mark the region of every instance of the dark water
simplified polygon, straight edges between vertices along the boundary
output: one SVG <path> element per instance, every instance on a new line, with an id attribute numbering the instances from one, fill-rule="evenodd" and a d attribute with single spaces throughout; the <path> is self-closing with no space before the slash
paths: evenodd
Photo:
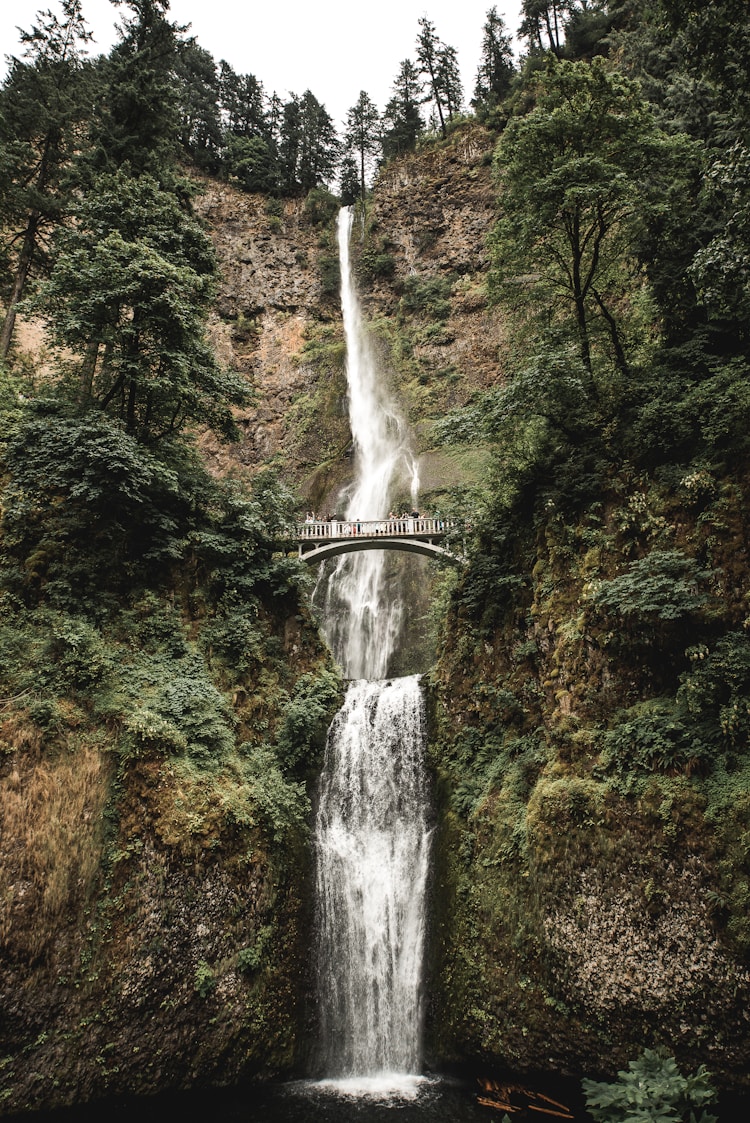
<path id="1" fill-rule="evenodd" d="M 195 1118 L 224 1123 L 494 1123 L 500 1123 L 504 1112 L 479 1106 L 474 1086 L 457 1081 L 426 1078 L 413 1093 L 405 1096 L 394 1094 L 385 1097 L 348 1095 L 305 1081 L 274 1085 L 253 1086 L 237 1089 L 154 1097 L 150 1099 L 115 1100 L 46 1114 L 12 1117 L 16 1123 L 99 1123 L 180 1123 Z M 513 1116 L 514 1121 L 530 1119 L 554 1121 L 554 1117 L 524 1112 Z M 586 1120 L 585 1113 L 576 1113 L 576 1121 Z"/>
<path id="2" fill-rule="evenodd" d="M 438 1077 L 426 1077 L 406 1094 L 359 1096 L 343 1094 L 337 1089 L 301 1080 L 288 1084 L 276 1084 L 139 1098 L 121 1098 L 56 1112 L 7 1116 L 7 1123 L 182 1123 L 197 1117 L 208 1123 L 376 1123 L 501 1123 L 504 1113 L 502 1108 L 479 1105 L 478 1084 L 468 1081 Z M 580 1097 L 578 1081 L 571 1080 L 566 1084 L 547 1084 L 544 1080 L 517 1086 L 555 1098 L 559 1105 L 564 1104 L 576 1123 L 592 1123 Z M 712 1108 L 721 1123 L 747 1123 L 750 1118 L 750 1096 L 723 1096 L 719 1105 Z M 561 1117 L 522 1107 L 523 1093 L 513 1091 L 513 1123 L 555 1122 Z"/>
<path id="3" fill-rule="evenodd" d="M 503 1109 L 483 1106 L 478 1102 L 478 1084 L 429 1076 L 408 1096 L 394 1095 L 384 1098 L 345 1095 L 307 1081 L 188 1093 L 150 1098 L 112 1100 L 52 1113 L 8 1117 L 8 1123 L 172 1123 L 183 1123 L 196 1117 L 215 1123 L 502 1123 Z M 525 1085 L 530 1091 L 549 1095 L 566 1107 L 576 1123 L 592 1123 L 582 1104 L 577 1080 L 566 1085 L 535 1083 Z M 719 1123 L 747 1123 L 750 1118 L 750 1096 L 724 1097 L 712 1110 L 719 1116 Z M 513 1101 L 518 1106 L 511 1116 L 513 1123 L 554 1122 L 560 1117 L 520 1107 L 523 1096 L 514 1092 Z"/>

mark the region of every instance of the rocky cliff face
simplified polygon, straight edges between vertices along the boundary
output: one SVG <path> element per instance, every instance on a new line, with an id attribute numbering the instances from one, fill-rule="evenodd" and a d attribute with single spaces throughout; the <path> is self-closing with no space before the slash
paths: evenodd
<path id="1" fill-rule="evenodd" d="M 492 138 L 475 125 L 458 132 L 447 147 L 437 145 L 392 162 L 380 175 L 371 205 L 355 225 L 353 253 L 373 338 L 384 368 L 409 419 L 422 460 L 423 489 L 427 494 L 476 478 L 487 462 L 482 449 L 437 450 L 431 433 L 434 420 L 502 376 L 499 354 L 503 326 L 485 304 L 484 279 L 488 261 L 486 244 L 494 213 L 489 161 Z M 207 183 L 196 204 L 212 234 L 222 274 L 212 330 L 218 352 L 224 361 L 243 373 L 256 394 L 253 404 L 237 413 L 242 435 L 239 444 L 225 449 L 206 438 L 202 447 L 215 472 L 253 472 L 261 465 L 277 462 L 305 500 L 320 510 L 333 509 L 337 492 L 351 474 L 351 450 L 347 416 L 343 337 L 338 302 L 338 270 L 334 215 L 317 216 L 299 199 L 271 205 L 262 196 L 248 196 L 230 186 Z"/>
<path id="2" fill-rule="evenodd" d="M 334 492 L 349 468 L 344 454 L 349 446 L 341 321 L 338 305 L 338 269 L 335 236 L 330 211 L 322 218 L 309 211 L 302 200 L 273 201 L 244 193 L 227 185 L 207 182 L 195 205 L 207 224 L 215 244 L 221 277 L 211 332 L 219 358 L 244 376 L 254 394 L 250 405 L 236 412 L 241 435 L 238 443 L 225 448 L 206 436 L 201 447 L 213 471 L 220 473 L 252 474 L 260 468 L 275 464 L 312 505 L 319 505 L 322 494 Z"/>

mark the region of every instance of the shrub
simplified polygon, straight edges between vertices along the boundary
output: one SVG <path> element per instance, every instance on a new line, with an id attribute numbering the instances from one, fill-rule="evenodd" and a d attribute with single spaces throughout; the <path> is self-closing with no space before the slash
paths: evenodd
<path id="1" fill-rule="evenodd" d="M 341 281 L 340 266 L 338 257 L 333 255 L 321 255 L 318 262 L 321 280 L 321 293 L 323 297 L 334 297 L 338 295 L 340 289 Z"/>
<path id="2" fill-rule="evenodd" d="M 394 276 L 396 265 L 395 258 L 389 252 L 370 246 L 363 250 L 357 262 L 357 275 L 360 281 L 366 284 L 378 279 L 385 279 Z"/>
<path id="3" fill-rule="evenodd" d="M 327 730 L 334 708 L 340 696 L 340 682 L 336 675 L 331 672 L 324 671 L 318 675 L 308 674 L 301 676 L 296 685 L 294 695 L 285 708 L 277 745 L 280 759 L 286 767 L 304 767 L 312 763 L 316 755 L 323 747 Z"/>
<path id="4" fill-rule="evenodd" d="M 638 704 L 618 715 L 619 721 L 612 729 L 603 733 L 604 762 L 624 774 L 636 769 L 653 770 L 683 769 L 689 772 L 705 752 L 705 746 L 693 736 L 686 720 L 688 716 L 680 710 L 672 698 L 656 698 Z"/>
<path id="5" fill-rule="evenodd" d="M 703 644 L 689 648 L 687 654 L 691 662 L 691 669 L 682 676 L 678 699 L 700 732 L 702 738 L 717 749 L 746 745 L 750 730 L 750 638 L 742 632 L 733 631 L 726 634 L 710 649 Z"/>
<path id="6" fill-rule="evenodd" d="M 703 1109 L 716 1100 L 716 1094 L 709 1082 L 709 1074 L 702 1064 L 695 1074 L 687 1076 L 681 1074 L 674 1059 L 654 1050 L 646 1049 L 638 1060 L 629 1062 L 628 1069 L 618 1072 L 618 1080 L 612 1084 L 583 1080 L 582 1085 L 587 1108 L 596 1123 L 716 1123 L 717 1117 Z"/>
<path id="7" fill-rule="evenodd" d="M 711 575 L 710 571 L 700 570 L 695 560 L 676 550 L 653 550 L 645 557 L 632 563 L 626 573 L 599 584 L 593 595 L 593 603 L 609 612 L 627 618 L 646 620 L 676 621 L 705 607 L 707 603 L 707 595 L 698 586 Z"/>
<path id="8" fill-rule="evenodd" d="M 339 210 L 339 200 L 329 192 L 327 188 L 320 186 L 312 189 L 305 198 L 304 209 L 305 215 L 313 226 L 324 226 L 329 224 Z"/>
<path id="9" fill-rule="evenodd" d="M 201 960 L 196 967 L 194 978 L 194 989 L 202 999 L 206 999 L 212 993 L 216 986 L 216 978 L 214 972 L 204 960 Z"/>
<path id="10" fill-rule="evenodd" d="M 310 813 L 311 806 L 304 783 L 289 781 L 283 774 L 275 753 L 268 746 L 246 743 L 239 747 L 242 758 L 241 768 L 243 779 L 251 788 L 253 802 L 276 841 L 282 840 L 290 829 L 303 829 Z M 235 815 L 235 821 L 243 825 L 254 822 L 254 818 L 244 819 Z"/>
<path id="11" fill-rule="evenodd" d="M 452 289 L 452 283 L 449 278 L 438 276 L 425 276 L 413 275 L 405 278 L 400 305 L 401 312 L 437 319 L 447 319 L 450 313 L 449 299 Z"/>

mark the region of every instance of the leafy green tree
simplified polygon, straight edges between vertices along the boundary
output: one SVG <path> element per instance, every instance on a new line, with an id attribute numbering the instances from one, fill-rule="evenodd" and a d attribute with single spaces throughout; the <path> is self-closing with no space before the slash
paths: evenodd
<path id="1" fill-rule="evenodd" d="M 127 585 L 137 567 L 169 563 L 181 553 L 179 522 L 186 520 L 192 507 L 175 470 L 124 430 L 116 419 L 101 413 L 70 416 L 65 402 L 34 401 L 10 433 L 5 458 L 9 479 L 4 495 L 2 526 L 4 548 L 0 568 L 0 580 L 30 604 L 41 594 L 50 604 L 75 612 L 86 606 L 90 612 L 100 603 L 103 591 Z"/>
<path id="2" fill-rule="evenodd" d="M 493 6 L 487 13 L 485 25 L 483 29 L 480 58 L 472 104 L 476 109 L 493 107 L 505 98 L 509 93 L 515 72 L 513 57 L 512 42 L 504 20 L 497 12 L 497 8 Z"/>
<path id="3" fill-rule="evenodd" d="M 124 16 L 119 26 L 120 38 L 105 61 L 103 71 L 104 88 L 96 106 L 92 126 L 93 164 L 97 169 L 112 171 L 127 163 L 135 176 L 147 172 L 160 178 L 171 175 L 176 161 L 180 131 L 179 93 L 181 84 L 178 76 L 180 37 L 185 29 L 168 21 L 169 0 L 111 0 L 117 6 L 130 8 L 132 15 Z"/>
<path id="4" fill-rule="evenodd" d="M 420 106 L 423 102 L 423 85 L 419 71 L 411 60 L 407 59 L 401 62 L 398 74 L 392 87 L 392 96 L 386 105 L 383 117 L 383 153 L 386 159 L 413 150 L 419 137 L 425 128 L 420 111 Z"/>
<path id="5" fill-rule="evenodd" d="M 45 20 L 21 35 L 27 61 L 11 59 L 10 72 L 0 92 L 0 174 L 3 180 L 0 201 L 0 225 L 8 234 L 8 243 L 4 248 L 12 279 L 7 295 L 6 310 L 0 331 L 0 359 L 5 359 L 10 348 L 18 306 L 33 271 L 44 267 L 47 237 L 65 209 L 69 189 L 68 168 L 79 141 L 79 127 L 88 108 L 87 88 L 84 79 L 84 47 L 91 37 L 82 15 L 80 0 L 62 0 L 62 20 L 47 11 Z"/>
<path id="6" fill-rule="evenodd" d="M 244 399 L 241 381 L 220 369 L 204 334 L 215 266 L 211 243 L 196 221 L 149 175 L 133 178 L 125 171 L 102 176 L 74 211 L 74 222 L 59 231 L 52 274 L 38 294 L 37 307 L 49 324 L 54 342 L 74 352 L 79 401 L 84 408 L 98 408 L 117 418 L 127 433 L 148 444 L 178 432 L 190 421 L 208 425 L 227 437 L 235 433 L 230 404 Z"/>
<path id="7" fill-rule="evenodd" d="M 658 128 L 636 85 L 594 59 L 591 65 L 577 62 L 553 62 L 539 82 L 537 106 L 526 116 L 512 121 L 498 143 L 496 158 L 502 216 L 493 234 L 491 289 L 494 298 L 532 304 L 537 310 L 552 306 L 574 328 L 582 361 L 586 369 L 592 371 L 592 340 L 604 334 L 617 367 L 625 374 L 628 366 L 619 313 L 633 260 L 635 239 L 643 224 L 659 210 L 672 178 L 679 180 L 678 167 L 687 163 L 693 150 L 686 138 L 669 136 Z"/>
<path id="8" fill-rule="evenodd" d="M 357 102 L 348 112 L 344 137 L 344 150 L 357 157 L 359 165 L 359 193 L 364 200 L 366 192 L 366 174 L 370 163 L 375 154 L 380 151 L 380 117 L 377 108 L 365 91 L 361 91 Z"/>
<path id="9" fill-rule="evenodd" d="M 713 163 L 707 175 L 706 190 L 711 211 L 716 215 L 724 215 L 724 222 L 706 247 L 698 251 L 691 268 L 691 273 L 696 283 L 700 297 L 710 317 L 730 323 L 738 339 L 747 342 L 750 319 L 750 148 L 736 142 L 724 156 Z"/>
<path id="10" fill-rule="evenodd" d="M 671 18 L 672 26 L 680 31 L 690 60 L 712 79 L 722 93 L 738 128 L 737 140 L 746 134 L 750 120 L 750 27 L 746 2 L 742 0 L 720 0 L 707 4 L 702 0 L 661 0 L 661 5 Z"/>

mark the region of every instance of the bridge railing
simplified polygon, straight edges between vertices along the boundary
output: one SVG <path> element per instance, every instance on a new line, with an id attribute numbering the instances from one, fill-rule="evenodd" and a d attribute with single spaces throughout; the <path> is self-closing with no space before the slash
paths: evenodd
<path id="1" fill-rule="evenodd" d="M 444 519 L 437 517 L 400 517 L 375 520 L 315 520 L 297 524 L 296 529 L 297 537 L 302 540 L 327 540 L 354 537 L 376 537 L 380 536 L 397 537 L 441 537 L 458 525 L 456 520 Z"/>

